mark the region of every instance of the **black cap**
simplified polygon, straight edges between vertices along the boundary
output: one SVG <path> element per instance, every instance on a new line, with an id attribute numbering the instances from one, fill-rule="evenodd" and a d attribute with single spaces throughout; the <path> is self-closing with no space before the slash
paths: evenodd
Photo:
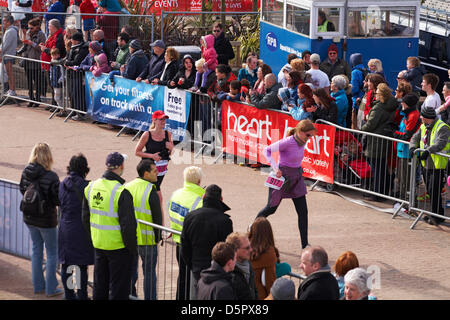
<path id="1" fill-rule="evenodd" d="M 106 159 L 106 163 L 107 168 L 111 169 L 115 169 L 121 166 L 126 159 L 128 158 L 127 155 L 122 154 L 118 152 L 114 152 L 109 154 Z"/>
<path id="2" fill-rule="evenodd" d="M 83 42 L 84 40 L 83 35 L 79 32 L 76 33 L 71 36 L 71 39 L 76 41 Z"/>
<path id="3" fill-rule="evenodd" d="M 421 111 L 421 115 L 423 118 L 430 119 L 435 119 L 437 117 L 435 109 L 432 107 L 423 107 Z"/>
<path id="4" fill-rule="evenodd" d="M 402 99 L 402 103 L 403 102 L 409 107 L 415 107 L 417 104 L 419 100 L 419 99 L 416 94 L 411 93 L 407 93 Z"/>

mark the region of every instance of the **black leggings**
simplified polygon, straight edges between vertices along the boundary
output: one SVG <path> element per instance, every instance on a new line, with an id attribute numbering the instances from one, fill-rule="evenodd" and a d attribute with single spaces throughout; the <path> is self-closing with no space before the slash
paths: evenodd
<path id="1" fill-rule="evenodd" d="M 308 212 L 306 198 L 305 196 L 296 198 L 292 198 L 298 217 L 298 226 L 302 245 L 302 249 L 308 245 Z M 271 193 L 272 189 L 269 188 L 269 193 L 267 205 L 258 213 L 257 217 L 263 217 L 267 218 L 271 214 L 275 213 L 279 205 L 272 207 L 270 205 Z"/>

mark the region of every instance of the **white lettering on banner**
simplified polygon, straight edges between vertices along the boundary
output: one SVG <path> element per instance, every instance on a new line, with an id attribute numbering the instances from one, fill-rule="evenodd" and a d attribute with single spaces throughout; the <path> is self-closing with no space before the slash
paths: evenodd
<path id="1" fill-rule="evenodd" d="M 228 128 L 238 132 L 242 135 L 248 135 L 251 137 L 261 139 L 262 137 L 263 129 L 265 126 L 265 133 L 269 141 L 272 141 L 272 137 L 270 135 L 270 127 L 272 123 L 269 119 L 269 115 L 266 115 L 266 120 L 259 120 L 254 118 L 249 121 L 245 115 L 238 116 L 232 112 L 230 107 L 228 107 L 227 118 Z M 230 120 L 234 118 L 234 126 L 230 126 Z"/>
<path id="2" fill-rule="evenodd" d="M 330 156 L 327 149 L 327 141 L 331 141 L 329 136 L 327 136 L 327 132 L 325 129 L 322 136 L 317 135 L 312 137 L 311 138 L 308 142 L 305 148 L 309 153 L 314 154 L 321 154 L 321 150 L 320 143 L 321 139 L 323 142 L 323 151 L 328 158 Z M 312 145 L 312 150 L 311 147 L 311 143 Z"/>
<path id="3" fill-rule="evenodd" d="M 155 4 L 154 4 L 157 9 L 159 7 L 164 8 L 178 8 L 178 0 L 158 0 L 160 1 L 155 1 Z"/>
<path id="4" fill-rule="evenodd" d="M 293 53 L 300 57 L 301 57 L 301 52 L 295 49 L 288 46 L 286 46 L 280 43 L 280 50 L 290 53 Z"/>
<path id="5" fill-rule="evenodd" d="M 178 89 L 171 89 L 165 88 L 164 95 L 165 96 L 164 111 L 169 117 L 169 119 L 180 122 L 186 122 L 186 107 L 185 103 L 186 99 L 186 91 Z"/>

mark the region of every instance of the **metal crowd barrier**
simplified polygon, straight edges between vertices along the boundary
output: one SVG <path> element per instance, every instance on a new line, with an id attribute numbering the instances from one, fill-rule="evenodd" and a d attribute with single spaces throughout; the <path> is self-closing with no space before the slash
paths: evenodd
<path id="1" fill-rule="evenodd" d="M 419 212 L 419 215 L 411 226 L 412 230 L 419 220 L 425 215 L 446 219 L 450 218 L 445 216 L 446 207 L 449 207 L 449 187 L 445 188 L 444 180 L 447 176 L 447 170 L 439 170 L 439 177 L 422 179 L 418 173 L 420 167 L 415 156 L 413 159 L 404 159 L 397 157 L 397 143 L 405 143 L 409 145 L 409 142 L 363 131 L 355 130 L 342 127 L 324 120 L 317 120 L 317 122 L 326 124 L 336 128 L 334 147 L 334 185 L 361 192 L 371 200 L 380 201 L 387 199 L 398 203 L 391 218 L 395 218 L 402 210 L 408 210 L 408 213 Z M 428 175 L 434 177 L 434 170 L 428 170 Z M 326 185 L 329 191 L 333 191 L 333 185 Z M 433 187 L 429 185 L 430 180 L 436 183 Z M 312 189 L 321 181 L 317 181 L 313 184 Z M 445 157 L 450 158 L 447 154 L 438 154 Z M 417 148 L 417 152 L 423 151 Z M 424 173 L 423 167 L 420 172 Z M 437 205 L 441 203 L 442 207 Z M 441 214 L 437 212 L 438 208 Z"/>

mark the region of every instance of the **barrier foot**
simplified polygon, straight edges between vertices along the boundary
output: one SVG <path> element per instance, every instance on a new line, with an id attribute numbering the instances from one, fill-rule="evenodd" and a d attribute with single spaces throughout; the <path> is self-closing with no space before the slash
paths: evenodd
<path id="1" fill-rule="evenodd" d="M 220 153 L 216 158 L 213 163 L 216 164 L 219 159 L 223 157 L 224 152 L 222 150 Z"/>
<path id="2" fill-rule="evenodd" d="M 52 119 L 57 112 L 60 111 L 59 108 L 55 108 L 55 109 L 52 113 L 49 118 L 49 120 Z"/>
<path id="3" fill-rule="evenodd" d="M 310 189 L 311 192 L 316 186 L 317 186 L 320 181 L 321 180 L 316 180 L 316 182 L 314 182 Z"/>
<path id="4" fill-rule="evenodd" d="M 71 117 L 74 112 L 73 110 L 72 110 L 65 119 L 64 122 L 67 122 L 70 117 Z"/>
<path id="5" fill-rule="evenodd" d="M 419 215 L 410 227 L 411 230 L 415 228 L 415 226 L 422 217 L 424 213 L 423 212 L 422 210 Z"/>
<path id="6" fill-rule="evenodd" d="M 121 134 L 126 128 L 124 125 L 117 134 L 116 137 L 119 137 Z"/>
<path id="7" fill-rule="evenodd" d="M 207 145 L 202 145 L 202 146 L 198 152 L 194 155 L 194 158 L 196 158 L 202 153 L 206 146 Z"/>
<path id="8" fill-rule="evenodd" d="M 142 131 L 138 131 L 136 135 L 132 138 L 132 141 L 135 141 L 137 137 L 141 134 Z"/>

